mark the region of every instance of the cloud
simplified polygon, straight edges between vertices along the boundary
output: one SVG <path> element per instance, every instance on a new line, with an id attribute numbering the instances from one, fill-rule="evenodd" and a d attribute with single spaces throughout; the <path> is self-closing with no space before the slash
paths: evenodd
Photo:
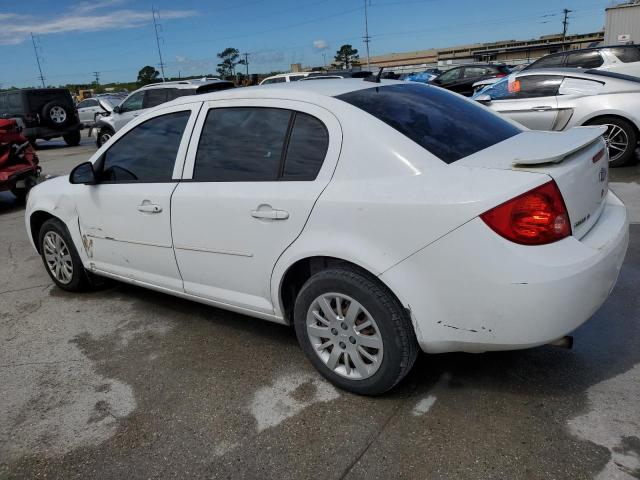
<path id="1" fill-rule="evenodd" d="M 210 59 L 195 59 L 182 55 L 175 55 L 175 62 L 169 65 L 175 68 L 175 69 L 188 74 L 210 74 L 215 73 L 217 62 Z"/>
<path id="2" fill-rule="evenodd" d="M 139 27 L 152 22 L 151 12 L 127 9 L 105 10 L 104 9 L 120 3 L 120 0 L 99 0 L 92 3 L 82 2 L 74 11 L 70 11 L 57 16 L 44 17 L 9 13 L 0 14 L 0 45 L 11 45 L 21 43 L 27 39 L 31 32 L 39 35 L 78 32 L 96 32 L 108 30 L 115 30 Z M 198 13 L 191 10 L 163 10 L 161 14 L 163 20 L 192 17 Z"/>
<path id="3" fill-rule="evenodd" d="M 313 43 L 313 48 L 318 51 L 323 51 L 329 48 L 329 43 L 325 40 L 315 40 Z"/>

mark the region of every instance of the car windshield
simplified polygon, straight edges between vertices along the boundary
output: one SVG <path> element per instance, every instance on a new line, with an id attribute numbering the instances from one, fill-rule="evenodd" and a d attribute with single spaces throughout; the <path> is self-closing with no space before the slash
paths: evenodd
<path id="1" fill-rule="evenodd" d="M 488 110 L 464 98 L 437 87 L 416 83 L 407 83 L 368 88 L 347 93 L 335 97 L 369 113 L 406 136 L 445 162 L 449 164 L 519 134 L 522 130 Z"/>

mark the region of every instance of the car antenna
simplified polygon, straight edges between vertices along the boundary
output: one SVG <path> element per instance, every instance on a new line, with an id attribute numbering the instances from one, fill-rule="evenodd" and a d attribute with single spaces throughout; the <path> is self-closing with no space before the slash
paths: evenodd
<path id="1" fill-rule="evenodd" d="M 381 83 L 381 76 L 385 67 L 380 67 L 379 71 L 376 76 L 372 75 L 369 76 L 364 78 L 364 82 L 365 81 L 376 83 Z"/>

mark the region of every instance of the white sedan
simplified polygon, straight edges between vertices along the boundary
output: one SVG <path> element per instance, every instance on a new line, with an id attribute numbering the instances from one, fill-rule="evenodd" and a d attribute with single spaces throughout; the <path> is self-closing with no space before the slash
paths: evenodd
<path id="1" fill-rule="evenodd" d="M 419 352 L 476 352 L 525 348 L 554 342 L 581 325 L 602 305 L 615 283 L 629 242 L 626 208 L 608 188 L 608 156 L 602 136 L 603 127 L 583 127 L 564 132 L 527 131 L 470 100 L 437 87 L 405 82 L 346 79 L 261 86 L 180 98 L 141 115 L 116 134 L 89 159 L 66 176 L 44 182 L 31 191 L 26 211 L 26 229 L 50 276 L 58 287 L 75 292 L 89 288 L 100 277 L 108 277 L 279 323 L 294 325 L 303 351 L 321 374 L 338 386 L 361 394 L 381 394 L 396 385 L 410 370 Z"/>

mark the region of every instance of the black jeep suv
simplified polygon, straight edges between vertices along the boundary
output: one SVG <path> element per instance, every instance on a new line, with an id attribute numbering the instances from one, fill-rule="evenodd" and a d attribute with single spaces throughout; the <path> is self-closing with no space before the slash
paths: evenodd
<path id="1" fill-rule="evenodd" d="M 0 92 L 0 118 L 20 118 L 24 124 L 23 135 L 27 137 L 31 143 L 35 144 L 36 139 L 43 139 L 47 140 L 57 137 L 62 137 L 69 146 L 75 146 L 79 144 L 81 139 L 81 126 L 73 100 L 68 89 L 58 88 L 47 88 L 45 89 L 23 89 Z"/>

